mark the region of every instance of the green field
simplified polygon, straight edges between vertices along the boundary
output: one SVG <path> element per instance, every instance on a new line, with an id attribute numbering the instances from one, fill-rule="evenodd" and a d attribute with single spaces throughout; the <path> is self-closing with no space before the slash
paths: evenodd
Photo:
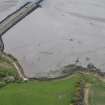
<path id="1" fill-rule="evenodd" d="M 70 105 L 72 98 L 75 92 L 76 86 L 75 88 L 76 82 L 78 82 L 80 78 L 80 76 L 73 76 L 68 79 L 62 80 L 61 80 L 46 82 L 31 81 L 26 83 L 22 83 L 18 84 L 19 83 L 10 84 L 7 86 L 1 89 L 0 90 L 0 105 Z"/>
<path id="2" fill-rule="evenodd" d="M 4 59 L 4 58 L 0 56 L 0 79 L 4 77 L 11 76 L 17 77 L 16 76 L 18 75 L 15 68 L 13 66 L 7 59 Z"/>
<path id="3" fill-rule="evenodd" d="M 10 83 L 5 86 L 0 88 L 0 105 L 73 105 L 72 103 L 75 97 L 75 93 L 77 89 L 77 83 L 81 81 L 81 79 L 85 81 L 86 84 L 90 84 L 89 98 L 88 103 L 89 101 L 89 105 L 105 105 L 105 83 L 96 76 L 94 74 L 78 73 L 76 73 L 71 76 L 64 79 L 48 81 L 35 81 L 37 80 L 24 82 L 20 81 L 20 82 L 16 80 L 15 83 Z M 14 78 L 17 74 L 17 73 L 14 67 L 9 62 L 4 59 L 0 59 L 0 83 L 3 82 L 1 78 L 3 78 L 9 76 L 14 76 Z"/>
<path id="4" fill-rule="evenodd" d="M 67 78 L 59 80 L 47 81 L 29 81 L 25 83 L 21 82 L 22 83 L 13 83 L 9 84 L 6 86 L 0 89 L 0 105 L 73 105 L 71 102 L 75 94 L 76 87 L 76 83 L 81 80 L 81 78 L 85 80 L 85 82 L 91 84 L 89 98 L 89 105 L 105 105 L 105 83 L 100 80 L 95 76 L 92 74 L 86 74 L 82 75 L 78 74 L 76 74 Z"/>
<path id="5" fill-rule="evenodd" d="M 92 83 L 91 87 L 89 101 L 89 105 L 105 105 L 105 82 L 100 81 L 102 80 L 97 79 Z"/>
<path id="6" fill-rule="evenodd" d="M 92 74 L 86 75 L 85 74 L 81 76 L 80 74 L 76 74 L 72 76 L 61 80 L 45 81 L 29 81 L 25 83 L 13 83 L 9 84 L 6 86 L 0 89 L 0 105 L 72 105 L 71 102 L 74 96 L 76 89 L 76 83 L 81 80 L 81 78 L 85 80 L 86 82 L 91 84 L 89 95 L 89 105 L 105 105 L 105 83 L 103 82 L 93 75 Z"/>

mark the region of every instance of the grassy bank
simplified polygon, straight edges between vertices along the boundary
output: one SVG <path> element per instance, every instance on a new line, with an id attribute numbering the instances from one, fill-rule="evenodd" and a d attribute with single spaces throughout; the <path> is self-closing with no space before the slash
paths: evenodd
<path id="1" fill-rule="evenodd" d="M 102 81 L 97 78 L 93 78 L 92 84 L 90 88 L 89 102 L 89 105 L 105 105 L 105 82 Z M 92 81 L 92 78 L 91 79 Z"/>
<path id="2" fill-rule="evenodd" d="M 16 84 L 18 83 L 13 84 L 9 84 L 9 85 L 5 87 L 0 90 L 0 105 L 70 105 L 70 104 L 75 93 L 76 88 L 75 86 L 78 81 L 79 81 L 80 77 L 79 75 L 74 75 L 76 76 L 73 76 L 69 78 L 64 80 L 60 80 L 47 82 L 31 81 L 27 82 L 28 83 L 24 83 Z"/>
<path id="3" fill-rule="evenodd" d="M 0 105 L 73 105 L 73 101 L 75 100 L 76 91 L 80 88 L 78 86 L 77 88 L 77 83 L 79 83 L 82 79 L 87 84 L 89 84 L 89 88 L 88 90 L 89 94 L 87 94 L 88 99 L 86 100 L 89 104 L 90 105 L 105 105 L 105 82 L 101 80 L 103 79 L 102 77 L 100 81 L 100 78 L 93 73 L 76 73 L 66 78 L 57 80 L 47 81 L 39 81 L 33 80 L 35 81 L 20 82 L 16 83 L 16 80 L 14 83 L 10 83 L 4 87 L 2 88 L 0 88 Z M 16 70 L 10 62 L 5 58 L 0 57 L 0 83 L 2 82 L 2 78 L 4 78 L 10 76 L 17 77 L 17 73 Z"/>
<path id="4" fill-rule="evenodd" d="M 0 89 L 0 105 L 35 105 L 72 105 L 72 100 L 73 100 L 76 89 L 76 84 L 81 78 L 85 80 L 87 84 L 88 83 L 91 84 L 90 90 L 89 93 L 89 105 L 104 105 L 105 103 L 105 84 L 95 76 L 90 74 L 85 74 L 81 76 L 80 74 L 76 74 L 72 76 L 64 79 L 62 80 L 44 81 L 29 81 L 26 83 L 16 83 L 10 84 L 5 87 Z"/>
<path id="5" fill-rule="evenodd" d="M 14 66 L 12 65 L 10 61 L 7 61 L 9 60 L 1 56 L 0 57 L 0 79 L 1 79 L 8 76 L 12 76 L 16 78 L 17 78 L 18 75 L 16 70 Z"/>

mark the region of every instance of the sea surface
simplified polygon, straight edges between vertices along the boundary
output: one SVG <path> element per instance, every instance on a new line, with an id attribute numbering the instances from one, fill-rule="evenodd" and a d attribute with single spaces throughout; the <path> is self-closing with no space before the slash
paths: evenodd
<path id="1" fill-rule="evenodd" d="M 36 10 L 20 22 L 15 26 L 8 31 L 3 37 L 4 42 L 5 46 L 5 51 L 14 55 L 19 61 L 23 68 L 26 75 L 30 77 L 32 77 L 36 75 L 36 73 L 41 73 L 59 69 L 64 66 L 67 65 L 76 63 L 79 65 L 86 66 L 90 63 L 94 64 L 96 67 L 104 71 L 105 71 L 105 0 L 46 0 L 41 4 L 42 6 L 43 7 Z M 24 4 L 24 1 L 19 2 L 19 0 L 17 3 L 17 0 L 13 0 L 13 3 L 11 9 L 12 12 L 15 7 L 15 9 L 19 7 L 20 5 Z M 8 10 L 2 9 L 4 10 L 0 9 L 1 12 L 1 10 L 5 12 Z"/>

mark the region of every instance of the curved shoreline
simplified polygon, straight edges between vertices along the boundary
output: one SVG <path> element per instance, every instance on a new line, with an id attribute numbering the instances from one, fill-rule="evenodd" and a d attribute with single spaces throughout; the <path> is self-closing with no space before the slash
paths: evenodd
<path id="1" fill-rule="evenodd" d="M 72 75 L 76 73 L 87 73 L 85 74 L 90 73 L 94 75 L 95 75 L 104 79 L 105 77 L 105 72 L 103 72 L 99 69 L 94 66 L 94 65 L 90 67 L 83 67 L 79 65 L 74 64 L 70 64 L 70 65 L 65 66 L 62 68 L 58 70 L 54 71 L 52 72 L 54 73 L 48 73 L 50 72 L 46 73 L 46 76 L 45 76 L 38 74 L 40 75 L 32 78 L 27 78 L 30 80 L 46 81 L 55 80 L 63 79 Z"/>
<path id="2" fill-rule="evenodd" d="M 4 52 L 2 54 L 3 58 L 4 56 L 7 60 L 8 58 L 9 63 L 10 61 L 11 63 L 16 69 L 19 76 L 21 80 L 25 81 L 30 80 L 47 81 L 56 80 L 63 79 L 72 75 L 76 73 L 91 73 L 95 75 L 104 79 L 105 77 L 105 72 L 103 72 L 99 69 L 97 68 L 93 65 L 90 67 L 83 67 L 79 65 L 73 64 L 72 64 L 65 66 L 62 68 L 58 70 L 52 71 L 54 72 L 39 73 L 39 75 L 32 77 L 27 77 L 25 74 L 23 69 L 18 61 L 15 57 L 10 54 L 8 54 Z"/>

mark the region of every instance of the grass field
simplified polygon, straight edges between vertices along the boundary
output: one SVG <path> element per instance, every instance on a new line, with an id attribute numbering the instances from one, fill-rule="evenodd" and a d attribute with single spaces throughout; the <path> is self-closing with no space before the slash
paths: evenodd
<path id="1" fill-rule="evenodd" d="M 69 78 L 70 79 L 61 80 L 46 82 L 31 81 L 26 83 L 22 83 L 18 84 L 18 83 L 13 84 L 9 84 L 9 85 L 1 89 L 0 90 L 0 105 L 70 105 L 72 98 L 75 92 L 76 87 L 75 86 L 77 81 L 79 81 L 80 77 L 81 76 L 73 76 Z"/>
<path id="2" fill-rule="evenodd" d="M 14 68 L 8 60 L 1 57 L 0 58 L 0 78 L 8 76 L 12 76 L 16 77 L 17 75 L 16 69 Z"/>
<path id="3" fill-rule="evenodd" d="M 78 82 L 82 79 L 86 81 L 84 82 L 91 84 L 90 86 L 89 97 L 89 105 L 105 105 L 105 82 L 104 82 L 97 77 L 92 74 L 83 74 L 77 73 L 67 78 L 61 80 L 45 81 L 29 81 L 25 83 L 21 82 L 22 83 L 11 83 L 6 86 L 2 88 L 0 88 L 0 105 L 72 105 L 72 102 L 71 102 L 74 97 L 77 86 L 76 88 L 77 81 Z M 3 75 L 11 75 L 15 76 L 17 74 L 15 68 L 5 60 L 1 59 L 0 60 L 0 74 L 1 76 L 3 72 Z"/>
<path id="4" fill-rule="evenodd" d="M 71 101 L 74 96 L 76 88 L 76 83 L 81 80 L 81 76 L 80 74 L 76 74 L 68 78 L 66 78 L 62 80 L 44 81 L 29 81 L 25 83 L 15 83 L 7 85 L 7 86 L 0 89 L 0 105 L 72 105 L 71 102 Z M 103 82 L 93 75 L 89 75 L 91 74 L 82 76 L 83 79 L 87 81 L 86 82 L 91 84 L 89 98 L 89 105 L 105 105 L 105 83 Z"/>
<path id="5" fill-rule="evenodd" d="M 97 79 L 95 80 L 94 81 L 91 86 L 90 92 L 89 105 L 105 105 L 105 82 L 100 81 L 102 80 Z"/>

